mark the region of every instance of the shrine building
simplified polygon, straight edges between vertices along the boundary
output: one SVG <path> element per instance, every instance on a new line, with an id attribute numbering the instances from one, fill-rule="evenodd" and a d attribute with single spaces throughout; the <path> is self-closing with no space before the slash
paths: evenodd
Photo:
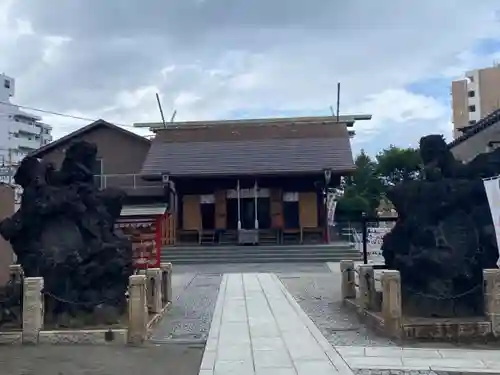
<path id="1" fill-rule="evenodd" d="M 141 178 L 152 183 L 168 185 L 173 193 L 169 206 L 170 217 L 173 223 L 175 243 L 210 244 L 250 244 L 317 243 L 325 240 L 327 226 L 326 191 L 339 185 L 342 177 L 351 174 L 355 169 L 350 141 L 354 122 L 358 120 L 370 120 L 370 115 L 336 117 L 332 116 L 225 121 L 161 123 L 134 124 L 138 127 L 148 127 L 156 133 L 140 171 Z"/>

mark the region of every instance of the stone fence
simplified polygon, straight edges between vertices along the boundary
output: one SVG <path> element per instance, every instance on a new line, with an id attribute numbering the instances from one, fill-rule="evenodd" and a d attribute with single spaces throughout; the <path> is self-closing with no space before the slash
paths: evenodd
<path id="1" fill-rule="evenodd" d="M 500 269 L 487 269 L 483 271 L 485 316 L 477 319 L 446 319 L 405 317 L 403 313 L 400 272 L 396 270 L 382 270 L 381 279 L 381 293 L 377 289 L 373 266 L 365 264 L 355 268 L 354 262 L 343 260 L 340 265 L 342 298 L 347 305 L 354 308 L 360 317 L 373 328 L 392 338 L 445 339 L 455 340 L 463 339 L 496 338 L 500 337 Z"/>
<path id="2" fill-rule="evenodd" d="M 55 343 L 90 343 L 118 341 L 132 345 L 140 345 L 147 339 L 153 327 L 167 311 L 172 299 L 172 286 L 171 279 L 172 263 L 162 263 L 160 268 L 149 269 L 129 278 L 128 301 L 128 326 L 122 329 L 56 331 L 44 331 L 44 280 L 40 277 L 30 277 L 24 278 L 22 325 L 21 340 L 22 344 Z M 11 266 L 11 272 L 22 274 L 22 269 L 18 266 Z M 13 333 L 0 333 L 0 335 L 12 335 Z"/>

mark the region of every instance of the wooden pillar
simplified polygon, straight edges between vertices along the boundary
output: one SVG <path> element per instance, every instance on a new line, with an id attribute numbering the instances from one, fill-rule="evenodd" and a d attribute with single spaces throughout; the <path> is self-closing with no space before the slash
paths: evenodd
<path id="1" fill-rule="evenodd" d="M 282 229 L 284 227 L 283 208 L 283 193 L 281 189 L 271 189 L 270 194 L 270 202 L 271 220 L 271 224 L 272 228 L 278 229 Z"/>
<path id="2" fill-rule="evenodd" d="M 227 205 L 226 194 L 225 190 L 216 190 L 214 195 L 215 201 L 215 225 L 216 229 L 227 229 Z"/>

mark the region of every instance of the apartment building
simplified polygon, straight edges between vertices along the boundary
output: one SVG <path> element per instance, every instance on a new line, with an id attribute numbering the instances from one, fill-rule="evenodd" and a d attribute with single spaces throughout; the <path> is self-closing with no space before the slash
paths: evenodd
<path id="1" fill-rule="evenodd" d="M 454 139 L 460 137 L 463 133 L 463 131 L 476 124 L 478 121 L 500 108 L 500 64 L 491 67 L 469 71 L 464 79 L 453 81 L 451 90 L 452 100 L 452 119 L 454 126 Z"/>
<path id="2" fill-rule="evenodd" d="M 51 142 L 52 140 L 52 126 L 42 122 L 42 118 L 33 114 L 27 113 L 11 102 L 15 94 L 15 79 L 4 74 L 0 74 L 0 182 L 9 183 L 11 176 L 19 162 L 29 153 Z"/>

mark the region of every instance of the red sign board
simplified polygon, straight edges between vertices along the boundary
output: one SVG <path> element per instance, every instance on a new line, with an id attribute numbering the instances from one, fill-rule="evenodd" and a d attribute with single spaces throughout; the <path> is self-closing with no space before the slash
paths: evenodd
<path id="1" fill-rule="evenodd" d="M 121 217 L 116 224 L 116 227 L 122 230 L 123 233 L 131 240 L 133 248 L 133 258 L 135 267 L 141 269 L 152 268 L 156 268 L 160 266 L 161 238 L 161 219 L 154 217 L 135 218 L 131 217 Z"/>

